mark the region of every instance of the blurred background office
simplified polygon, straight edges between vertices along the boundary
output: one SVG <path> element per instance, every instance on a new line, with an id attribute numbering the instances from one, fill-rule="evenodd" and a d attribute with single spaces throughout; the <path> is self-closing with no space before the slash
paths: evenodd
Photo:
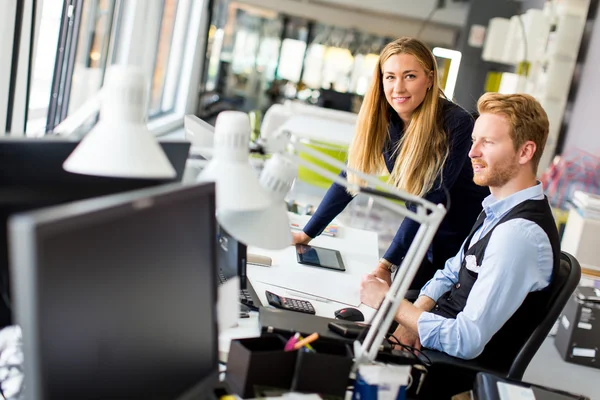
<path id="1" fill-rule="evenodd" d="M 379 51 L 389 41 L 403 35 L 420 37 L 437 52 L 442 85 L 447 95 L 472 112 L 477 98 L 488 90 L 532 92 L 542 102 L 551 119 L 551 136 L 540 168 L 543 172 L 555 155 L 573 147 L 598 151 L 600 140 L 591 131 L 596 117 L 589 111 L 595 90 L 600 83 L 592 71 L 599 55 L 592 44 L 600 34 L 600 26 L 596 22 L 597 0 L 546 1 L 426 0 L 420 2 L 385 0 L 366 2 L 355 0 L 154 0 L 150 1 L 98 0 L 39 0 L 7 1 L 9 12 L 3 14 L 2 43 L 3 65 L 0 71 L 0 126 L 12 135 L 44 136 L 101 88 L 107 66 L 118 62 L 142 66 L 151 79 L 151 98 L 148 105 L 150 127 L 158 136 L 182 127 L 182 115 L 190 112 L 210 122 L 224 109 L 251 111 L 257 126 L 270 105 L 292 101 L 357 113 L 369 82 Z M 93 117 L 82 131 L 95 123 Z"/>
<path id="2" fill-rule="evenodd" d="M 439 79 L 446 95 L 471 112 L 475 112 L 477 99 L 486 91 L 531 93 L 542 103 L 550 119 L 550 134 L 539 170 L 561 227 L 566 220 L 576 190 L 600 194 L 600 116 L 596 104 L 600 76 L 596 71 L 600 58 L 600 24 L 598 18 L 598 0 L 142 0 L 4 0 L 0 20 L 0 132 L 8 136 L 38 137 L 56 134 L 64 120 L 87 106 L 104 84 L 107 68 L 114 63 L 140 66 L 149 78 L 148 127 L 157 137 L 184 138 L 184 115 L 193 114 L 212 124 L 222 110 L 240 110 L 250 113 L 255 137 L 267 133 L 261 123 L 270 110 L 281 112 L 280 126 L 290 114 L 319 115 L 318 107 L 338 111 L 325 116 L 345 122 L 345 131 L 335 136 L 315 129 L 311 138 L 317 148 L 343 159 L 352 135 L 352 124 L 371 79 L 378 55 L 385 44 L 401 35 L 419 37 L 431 47 L 439 64 Z M 350 220 L 360 213 L 367 218 L 364 226 L 378 231 L 382 241 L 391 240 L 399 222 L 385 225 L 386 211 L 374 212 L 368 200 L 350 210 Z M 537 372 L 535 359 L 528 378 L 553 384 L 558 376 L 587 375 L 591 385 L 599 372 L 571 365 L 553 378 Z M 586 249 L 589 259 L 580 260 L 589 271 L 600 271 L 600 254 Z M 84 136 L 99 119 L 93 112 L 71 134 Z M 572 235 L 598 228 L 598 223 L 585 219 Z M 322 190 L 325 185 L 300 169 L 300 178 Z M 549 359 L 557 355 L 552 347 L 541 348 Z M 303 201 L 307 211 L 318 203 L 318 199 Z M 580 240 L 571 241 L 576 258 Z M 543 359 L 536 365 L 541 368 L 548 359 Z"/>

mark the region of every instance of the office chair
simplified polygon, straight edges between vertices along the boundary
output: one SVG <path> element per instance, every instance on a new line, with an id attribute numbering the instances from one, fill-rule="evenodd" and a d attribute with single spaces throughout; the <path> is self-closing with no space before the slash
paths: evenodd
<path id="1" fill-rule="evenodd" d="M 521 380 L 526 368 L 552 328 L 569 299 L 572 294 L 578 285 L 581 277 L 581 268 L 579 263 L 574 256 L 563 251 L 561 255 L 560 267 L 556 278 L 565 283 L 556 287 L 555 293 L 552 294 L 552 299 L 547 314 L 540 324 L 533 332 L 518 354 L 511 366 L 506 376 L 509 378 Z"/>
<path id="2" fill-rule="evenodd" d="M 508 369 L 499 368 L 489 362 L 483 362 L 477 359 L 467 360 L 456 358 L 434 350 L 424 349 L 424 353 L 430 358 L 433 363 L 439 366 L 441 375 L 447 374 L 450 366 L 452 370 L 452 376 L 447 383 L 456 389 L 455 394 L 471 389 L 477 373 L 483 371 L 514 380 L 521 380 L 528 365 L 545 339 L 580 281 L 581 271 L 579 262 L 572 255 L 561 251 L 559 271 L 554 278 L 560 283 L 555 286 L 546 310 L 539 310 L 545 316 L 523 345 Z M 432 380 L 437 380 L 432 376 Z"/>

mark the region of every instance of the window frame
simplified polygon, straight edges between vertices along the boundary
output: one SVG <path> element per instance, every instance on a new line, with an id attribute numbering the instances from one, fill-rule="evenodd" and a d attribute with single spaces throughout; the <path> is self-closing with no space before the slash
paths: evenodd
<path id="1" fill-rule="evenodd" d="M 5 5 L 3 14 L 0 20 L 2 24 L 0 43 L 0 49 L 10 62 L 0 64 L 0 135 L 25 136 L 28 110 L 29 88 L 31 79 L 32 59 L 36 43 L 36 32 L 38 32 L 41 21 L 42 2 L 35 0 L 9 0 L 9 3 Z"/>
<path id="2" fill-rule="evenodd" d="M 204 66 L 204 55 L 208 34 L 209 10 L 212 5 L 212 0 L 195 0 L 190 2 L 189 15 L 186 28 L 182 35 L 185 41 L 182 47 L 182 56 L 180 68 L 171 69 L 172 65 L 167 65 L 167 77 L 176 78 L 178 82 L 175 87 L 172 109 L 148 118 L 148 128 L 154 135 L 163 135 L 183 126 L 183 118 L 185 114 L 194 113 L 198 102 L 198 89 Z M 148 77 L 153 76 L 158 41 L 160 30 L 163 2 L 135 0 L 128 0 L 124 7 L 118 40 L 116 40 L 115 59 L 116 63 L 124 63 L 136 65 L 143 68 Z M 158 22 L 149 27 L 148 21 Z M 179 3 L 176 17 L 179 17 Z M 177 39 L 175 33 L 172 39 Z"/>

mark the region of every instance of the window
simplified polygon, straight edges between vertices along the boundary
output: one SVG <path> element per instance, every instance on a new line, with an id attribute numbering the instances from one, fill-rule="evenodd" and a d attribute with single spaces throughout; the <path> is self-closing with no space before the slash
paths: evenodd
<path id="1" fill-rule="evenodd" d="M 308 30 L 307 21 L 300 19 L 290 18 L 287 24 L 285 34 L 285 38 L 282 43 L 278 69 L 277 74 L 278 78 L 286 80 L 295 83 L 299 82 L 301 77 L 302 69 L 307 43 Z"/>
<path id="2" fill-rule="evenodd" d="M 94 95 L 101 87 L 105 69 L 110 59 L 109 47 L 115 12 L 115 0 L 76 1 L 48 0 L 43 2 L 41 21 L 37 37 L 33 66 L 29 102 L 28 107 L 29 111 L 26 131 L 28 136 L 39 136 L 52 129 Z"/>
<path id="3" fill-rule="evenodd" d="M 178 93 L 179 77 L 184 57 L 185 39 L 189 25 L 190 9 L 191 5 L 189 0 L 164 0 L 158 44 L 151 89 L 149 114 L 150 118 L 173 111 Z"/>
<path id="4" fill-rule="evenodd" d="M 65 81 L 65 88 L 71 88 L 64 100 L 65 104 L 68 108 L 68 116 L 78 110 L 87 100 L 96 95 L 102 86 L 106 68 L 111 63 L 112 55 L 109 51 L 112 30 L 115 17 L 115 0 L 98 0 L 84 2 L 81 14 L 81 20 L 79 28 L 75 61 L 72 71 L 72 77 L 70 83 Z M 89 130 L 96 120 L 96 116 L 89 120 L 84 129 Z"/>
<path id="5" fill-rule="evenodd" d="M 91 1 L 69 0 L 60 3 L 60 8 L 56 0 L 45 1 L 42 16 L 43 21 L 38 32 L 30 100 L 28 106 L 32 112 L 28 122 L 28 135 L 35 135 L 52 130 L 68 116 L 73 113 L 98 92 L 102 85 L 105 70 L 111 59 L 111 47 L 115 20 L 117 15 L 116 8 L 117 0 L 95 0 Z M 87 131 L 97 121 L 95 116 L 84 123 L 80 130 Z"/>
<path id="6" fill-rule="evenodd" d="M 47 119 L 48 107 L 51 91 L 55 59 L 56 55 L 61 16 L 63 5 L 63 0 L 46 0 L 43 4 L 35 55 L 32 68 L 31 79 L 30 94 L 28 108 L 28 119 L 25 133 L 29 136 L 38 136 L 44 134 Z"/>
<path id="7" fill-rule="evenodd" d="M 206 23 L 207 0 L 164 0 L 142 1 L 112 0 L 47 0 L 43 3 L 42 22 L 38 34 L 38 40 L 29 106 L 30 111 L 28 129 L 33 134 L 52 130 L 68 116 L 78 110 L 102 88 L 107 67 L 114 63 L 136 65 L 143 69 L 148 79 L 150 89 L 148 105 L 149 128 L 157 134 L 164 133 L 183 124 L 183 114 L 194 111 L 196 96 L 192 89 L 197 87 L 201 75 L 202 59 L 199 55 L 204 50 L 205 34 L 201 29 Z M 97 114 L 83 124 L 77 131 L 85 133 L 97 122 Z"/>
<path id="8" fill-rule="evenodd" d="M 121 50 L 127 54 L 124 58 L 130 63 L 145 67 L 150 64 L 152 67 L 148 74 L 152 78 L 148 113 L 148 128 L 156 134 L 163 134 L 183 125 L 183 117 L 185 113 L 194 112 L 197 99 L 197 91 L 204 59 L 200 55 L 204 53 L 207 31 L 206 11 L 209 0 L 163 0 L 140 2 L 134 11 L 136 19 L 142 8 L 146 9 L 146 21 L 138 18 L 130 42 Z"/>

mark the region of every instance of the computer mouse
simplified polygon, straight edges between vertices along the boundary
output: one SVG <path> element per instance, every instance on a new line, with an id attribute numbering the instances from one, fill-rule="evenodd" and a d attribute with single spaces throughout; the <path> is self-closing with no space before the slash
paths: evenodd
<path id="1" fill-rule="evenodd" d="M 348 308 L 343 308 L 334 312 L 335 318 L 348 321 L 352 321 L 359 322 L 364 321 L 364 317 L 363 313 L 359 310 L 355 308 L 347 307 Z"/>

